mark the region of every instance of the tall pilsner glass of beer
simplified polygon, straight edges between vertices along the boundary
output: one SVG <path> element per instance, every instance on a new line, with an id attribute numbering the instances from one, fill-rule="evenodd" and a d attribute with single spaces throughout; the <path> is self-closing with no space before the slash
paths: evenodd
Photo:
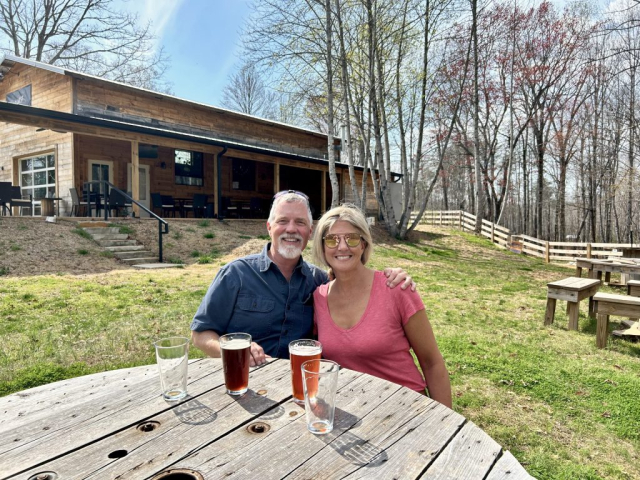
<path id="1" fill-rule="evenodd" d="M 244 333 L 231 333 L 222 336 L 219 338 L 226 390 L 229 395 L 241 395 L 245 393 L 248 388 L 250 357 L 251 335 Z"/>
<path id="2" fill-rule="evenodd" d="M 322 351 L 322 347 L 320 342 L 314 340 L 304 339 L 292 341 L 289 345 L 291 371 L 293 398 L 294 402 L 300 405 L 304 405 L 304 393 L 303 389 L 301 364 L 309 360 L 320 359 Z"/>

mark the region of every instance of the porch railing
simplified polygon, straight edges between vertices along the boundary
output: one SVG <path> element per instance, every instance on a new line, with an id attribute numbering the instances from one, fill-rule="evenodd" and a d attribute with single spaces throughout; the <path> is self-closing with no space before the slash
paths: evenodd
<path id="1" fill-rule="evenodd" d="M 163 245 L 162 236 L 169 233 L 169 225 L 167 221 L 157 215 L 144 205 L 134 199 L 128 194 L 117 187 L 107 180 L 97 181 L 85 182 L 83 191 L 87 193 L 87 216 L 91 216 L 92 204 L 96 209 L 97 212 L 100 207 L 100 198 L 98 194 L 102 191 L 101 195 L 103 195 L 104 201 L 104 220 L 107 221 L 111 207 L 110 209 L 109 195 L 112 190 L 116 191 L 146 212 L 153 218 L 158 221 L 158 252 L 159 262 L 163 263 Z M 92 188 L 94 185 L 98 187 L 96 189 Z"/>

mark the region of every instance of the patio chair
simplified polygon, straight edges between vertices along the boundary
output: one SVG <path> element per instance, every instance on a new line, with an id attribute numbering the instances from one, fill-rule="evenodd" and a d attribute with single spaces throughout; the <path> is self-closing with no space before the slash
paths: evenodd
<path id="1" fill-rule="evenodd" d="M 122 193 L 112 188 L 109 197 L 108 211 L 115 210 L 116 217 L 118 217 L 121 209 L 125 211 L 126 216 L 127 209 L 132 207 L 132 203 L 128 202 L 126 198 Z"/>
<path id="2" fill-rule="evenodd" d="M 175 200 L 174 200 L 173 196 L 167 195 L 161 195 L 161 199 L 163 214 L 168 216 L 170 213 L 175 219 L 177 209 Z"/>
<path id="3" fill-rule="evenodd" d="M 169 213 L 173 213 L 174 218 L 175 217 L 176 207 L 173 197 L 161 195 L 160 193 L 151 193 L 152 205 L 152 210 L 158 209 L 161 215 L 164 217 L 169 215 Z"/>
<path id="4" fill-rule="evenodd" d="M 12 184 L 9 182 L 0 182 L 0 205 L 3 216 L 7 214 L 12 215 L 11 208 L 10 210 L 9 205 L 11 198 L 11 188 Z"/>
<path id="5" fill-rule="evenodd" d="M 94 184 L 90 184 L 88 190 L 83 191 L 83 202 L 88 205 L 88 209 L 92 210 L 95 209 L 95 214 L 99 217 L 101 213 L 103 206 L 103 194 L 99 192 L 99 187 Z"/>
<path id="6" fill-rule="evenodd" d="M 249 205 L 252 219 L 253 218 L 261 218 L 263 215 L 263 201 L 261 198 L 257 197 L 251 197 Z"/>
<path id="7" fill-rule="evenodd" d="M 25 207 L 29 208 L 31 214 L 33 211 L 33 198 L 31 194 L 22 194 L 21 187 L 17 186 L 11 186 L 11 198 L 9 204 L 9 208 L 18 207 L 20 208 L 20 215 L 22 215 Z"/>
<path id="8" fill-rule="evenodd" d="M 238 206 L 236 205 L 232 205 L 231 200 L 229 197 L 223 197 L 221 198 L 222 202 L 222 209 L 223 215 L 226 217 L 230 217 L 233 213 L 237 218 L 238 214 Z"/>
<path id="9" fill-rule="evenodd" d="M 87 202 L 85 201 L 80 201 L 79 196 L 75 187 L 72 187 L 69 189 L 72 201 L 72 205 L 71 216 L 80 216 L 80 209 L 84 209 L 84 212 L 86 216 Z"/>
<path id="10" fill-rule="evenodd" d="M 194 218 L 200 218 L 205 216 L 206 209 L 207 195 L 203 194 L 194 194 L 192 207 L 193 207 Z"/>

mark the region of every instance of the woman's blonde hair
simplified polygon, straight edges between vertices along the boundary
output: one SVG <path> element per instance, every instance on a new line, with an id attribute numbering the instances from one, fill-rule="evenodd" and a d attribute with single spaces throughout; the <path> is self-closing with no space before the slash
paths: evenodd
<path id="1" fill-rule="evenodd" d="M 316 263 L 328 266 L 324 252 L 324 243 L 323 238 L 337 221 L 345 221 L 352 225 L 359 234 L 363 237 L 365 244 L 364 250 L 361 258 L 361 262 L 366 265 L 373 251 L 373 242 L 368 223 L 362 212 L 357 206 L 349 204 L 344 204 L 328 211 L 321 217 L 316 227 L 313 239 L 312 253 Z"/>

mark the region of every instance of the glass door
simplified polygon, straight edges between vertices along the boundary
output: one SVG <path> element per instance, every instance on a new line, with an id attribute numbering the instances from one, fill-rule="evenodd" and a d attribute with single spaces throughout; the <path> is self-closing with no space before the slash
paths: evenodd
<path id="1" fill-rule="evenodd" d="M 103 181 L 105 180 L 113 183 L 113 162 L 107 161 L 89 160 L 89 181 Z M 95 185 L 91 187 L 93 192 L 99 191 L 100 194 L 104 194 L 105 187 L 103 183 L 99 187 Z"/>
<path id="2" fill-rule="evenodd" d="M 150 204 L 150 165 L 139 165 L 139 202 L 149 209 L 151 209 Z M 127 191 L 131 196 L 132 188 L 132 164 L 129 162 L 127 169 Z M 140 210 L 140 217 L 149 217 L 148 213 L 143 210 Z"/>

